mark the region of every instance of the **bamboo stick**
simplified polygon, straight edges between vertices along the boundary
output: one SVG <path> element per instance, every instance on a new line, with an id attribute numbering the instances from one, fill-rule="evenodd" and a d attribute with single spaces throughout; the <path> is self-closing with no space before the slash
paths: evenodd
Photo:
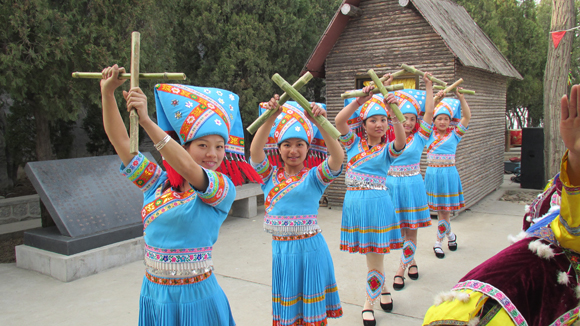
<path id="1" fill-rule="evenodd" d="M 464 89 L 460 89 L 459 92 L 459 93 L 471 95 L 475 95 L 476 93 L 475 91 L 471 90 Z M 434 84 L 433 89 L 438 90 L 443 90 L 446 88 L 444 87 L 439 85 L 435 85 Z M 455 92 L 455 87 L 454 89 L 452 89 L 448 92 Z"/>
<path id="2" fill-rule="evenodd" d="M 163 73 L 139 73 L 139 79 L 155 79 L 176 80 L 184 80 L 188 77 L 183 73 L 170 73 L 167 72 Z M 102 73 L 84 72 L 73 72 L 72 75 L 73 78 L 90 79 L 102 79 Z M 131 73 L 124 73 L 119 75 L 118 79 L 131 79 Z"/>
<path id="3" fill-rule="evenodd" d="M 348 92 L 341 94 L 341 98 L 344 99 L 356 97 L 368 96 L 370 94 L 366 93 L 365 94 L 362 90 L 358 90 L 356 91 Z M 404 89 L 404 84 L 392 84 L 394 85 L 385 86 L 386 90 L 388 91 L 392 91 Z M 381 92 L 378 88 L 374 88 L 371 92 L 373 93 L 371 94 L 377 94 Z"/>
<path id="4" fill-rule="evenodd" d="M 420 76 L 423 77 L 425 73 L 422 71 L 417 69 L 412 66 L 409 66 L 405 64 L 402 64 L 401 67 L 405 70 L 412 73 Z M 447 83 L 432 76 L 428 76 L 429 79 L 434 83 L 435 83 L 439 84 L 443 86 L 447 86 Z"/>
<path id="5" fill-rule="evenodd" d="M 312 112 L 311 110 L 310 103 L 295 89 L 278 74 L 277 73 L 272 76 L 272 80 L 282 88 L 293 99 L 306 111 L 312 116 Z M 319 124 L 321 128 L 327 132 L 333 139 L 338 139 L 341 134 L 324 116 L 318 116 L 314 117 L 315 121 Z"/>
<path id="6" fill-rule="evenodd" d="M 379 78 L 376 74 L 372 68 L 368 72 L 371 78 L 375 83 L 375 84 L 386 99 L 388 94 L 388 93 L 386 89 L 382 83 L 380 82 Z M 398 107 L 399 106 L 391 102 L 390 106 L 393 111 L 393 112 L 397 118 L 400 122 L 404 122 L 406 120 L 404 116 L 401 112 Z"/>
<path id="7" fill-rule="evenodd" d="M 405 70 L 401 70 L 392 74 L 393 79 L 394 78 L 404 74 L 408 72 Z M 384 81 L 389 80 L 387 79 L 389 78 L 384 76 L 380 78 L 381 83 L 384 83 Z M 369 86 L 373 86 L 375 85 L 374 81 L 371 81 L 369 84 Z M 386 85 L 385 87 L 387 87 Z"/>
<path id="8" fill-rule="evenodd" d="M 131 56 L 131 73 L 130 84 L 131 88 L 139 86 L 139 77 L 140 45 L 140 33 L 136 31 L 132 33 Z M 139 135 L 139 117 L 135 109 L 130 110 L 130 151 L 132 155 L 138 155 Z"/>
<path id="9" fill-rule="evenodd" d="M 268 110 L 256 119 L 247 129 L 250 134 L 254 134 L 269 118 L 277 112 L 277 110 Z M 292 86 L 294 89 L 299 90 L 313 78 L 312 74 L 309 72 L 307 72 L 295 82 Z M 281 107 L 291 96 L 284 92 L 277 102 Z"/>
<path id="10" fill-rule="evenodd" d="M 463 82 L 463 79 L 461 78 L 454 83 L 443 90 L 443 95 L 441 96 L 435 96 L 434 99 L 434 105 L 435 105 L 440 102 L 445 95 L 447 93 L 451 90 L 457 87 Z"/>

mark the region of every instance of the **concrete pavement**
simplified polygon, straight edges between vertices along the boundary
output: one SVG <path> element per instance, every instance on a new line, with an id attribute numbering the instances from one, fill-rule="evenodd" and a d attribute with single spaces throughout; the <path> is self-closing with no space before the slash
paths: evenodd
<path id="1" fill-rule="evenodd" d="M 17 268 L 14 264 L 0 264 L 0 325 L 137 325 L 139 293 L 144 271 L 143 261 L 138 261 L 69 283 L 63 283 L 45 275 Z M 432 250 L 436 230 L 434 226 L 419 230 L 416 259 L 419 266 L 420 279 L 416 281 L 406 278 L 406 287 L 401 291 L 393 292 L 394 309 L 392 313 L 384 313 L 378 306 L 376 312 L 377 325 L 421 325 L 422 319 L 437 293 L 449 290 L 466 272 L 509 245 L 507 235 L 520 232 L 524 210 L 523 205 L 498 200 L 506 189 L 518 189 L 519 185 L 511 183 L 507 177 L 502 188 L 488 196 L 470 209 L 458 215 L 451 223 L 453 231 L 458 235 L 458 250 L 454 252 L 447 250 L 445 259 L 437 259 Z M 262 230 L 263 206 L 257 216 L 252 218 L 228 218 L 221 228 L 218 241 L 214 247 L 214 261 L 217 278 L 228 297 L 237 325 L 271 325 L 271 237 Z M 364 255 L 339 252 L 341 210 L 321 208 L 319 212 L 319 221 L 332 255 L 344 314 L 342 318 L 329 321 L 329 325 L 362 325 L 360 314 L 365 296 L 366 265 Z M 400 251 L 395 251 L 385 257 L 387 283 L 392 290 L 392 280 L 399 261 Z"/>

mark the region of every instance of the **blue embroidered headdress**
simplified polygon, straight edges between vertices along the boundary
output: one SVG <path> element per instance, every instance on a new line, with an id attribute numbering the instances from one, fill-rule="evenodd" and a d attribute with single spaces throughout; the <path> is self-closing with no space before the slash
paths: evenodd
<path id="1" fill-rule="evenodd" d="M 406 114 L 409 113 L 414 114 L 418 117 L 424 115 L 425 107 L 426 95 L 426 91 L 413 89 L 402 89 L 404 90 L 395 91 L 394 94 L 399 102 L 399 108 L 402 114 Z"/>
<path id="2" fill-rule="evenodd" d="M 307 142 L 310 146 L 309 155 L 303 164 L 307 167 L 317 166 L 326 158 L 327 152 L 325 143 L 317 127 L 309 121 L 306 117 L 302 107 L 297 102 L 289 101 L 282 106 L 282 111 L 278 116 L 270 132 L 269 137 L 264 149 L 272 165 L 281 166 L 281 159 L 279 158 L 278 145 L 284 141 L 293 138 L 301 139 Z M 260 103 L 259 111 L 260 115 L 267 111 L 265 107 L 266 102 Z M 322 103 L 315 103 L 325 109 L 326 105 Z"/>
<path id="3" fill-rule="evenodd" d="M 444 98 L 434 107 L 434 118 L 441 114 L 445 114 L 449 116 L 451 120 L 451 125 L 456 125 L 461 119 L 461 108 L 459 99 L 449 98 Z"/>
<path id="4" fill-rule="evenodd" d="M 365 138 L 364 137 L 363 121 L 370 117 L 374 115 L 383 115 L 388 116 L 386 108 L 383 101 L 384 98 L 382 94 L 375 94 L 372 98 L 359 107 L 353 114 L 347 122 L 351 130 L 361 138 Z M 356 100 L 356 98 L 348 98 L 344 100 L 344 105 L 346 106 Z M 387 136 L 392 126 L 389 122 L 389 127 L 386 132 Z"/>
<path id="5" fill-rule="evenodd" d="M 222 163 L 217 170 L 229 176 L 235 185 L 241 185 L 244 181 L 244 176 L 251 181 L 259 182 L 260 178 L 246 161 L 244 155 L 244 137 L 242 121 L 239 109 L 239 97 L 234 93 L 222 89 L 173 84 L 156 84 L 155 89 L 155 97 L 157 113 L 157 123 L 165 131 L 182 144 L 209 135 L 218 135 L 224 138 L 226 154 Z M 164 162 L 167 170 L 168 163 Z"/>

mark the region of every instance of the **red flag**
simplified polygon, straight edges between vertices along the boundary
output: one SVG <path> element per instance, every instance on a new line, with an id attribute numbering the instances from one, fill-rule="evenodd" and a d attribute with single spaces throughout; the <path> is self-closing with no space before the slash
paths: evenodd
<path id="1" fill-rule="evenodd" d="M 565 35 L 566 31 L 560 31 L 558 32 L 553 32 L 551 33 L 553 42 L 555 47 L 556 48 L 557 48 L 560 42 L 564 35 Z"/>

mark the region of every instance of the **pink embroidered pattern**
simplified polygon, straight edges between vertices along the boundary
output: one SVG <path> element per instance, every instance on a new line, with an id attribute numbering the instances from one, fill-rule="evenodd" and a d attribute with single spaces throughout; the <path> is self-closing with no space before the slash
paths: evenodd
<path id="1" fill-rule="evenodd" d="M 199 194 L 200 199 L 205 203 L 213 207 L 219 205 L 227 195 L 229 188 L 229 184 L 222 173 L 213 171 L 204 168 L 209 180 L 209 184 L 206 192 Z"/>
<path id="2" fill-rule="evenodd" d="M 475 280 L 469 280 L 467 281 L 461 282 L 455 285 L 452 290 L 470 289 L 481 293 L 497 301 L 504 309 L 508 314 L 516 326 L 524 326 L 528 324 L 523 316 L 512 302 L 503 292 L 489 284 Z"/>
<path id="3" fill-rule="evenodd" d="M 160 186 L 156 191 L 155 200 L 144 206 L 141 212 L 145 230 L 148 225 L 163 213 L 173 208 L 194 200 L 198 196 L 191 188 L 188 192 L 181 193 L 174 191 L 168 187 L 162 195 L 161 190 L 164 186 Z"/>
<path id="4" fill-rule="evenodd" d="M 151 247 L 145 244 L 145 257 L 149 259 L 157 262 L 168 263 L 173 263 L 196 262 L 208 260 L 212 259 L 212 247 L 195 248 L 187 249 L 166 249 Z"/>

